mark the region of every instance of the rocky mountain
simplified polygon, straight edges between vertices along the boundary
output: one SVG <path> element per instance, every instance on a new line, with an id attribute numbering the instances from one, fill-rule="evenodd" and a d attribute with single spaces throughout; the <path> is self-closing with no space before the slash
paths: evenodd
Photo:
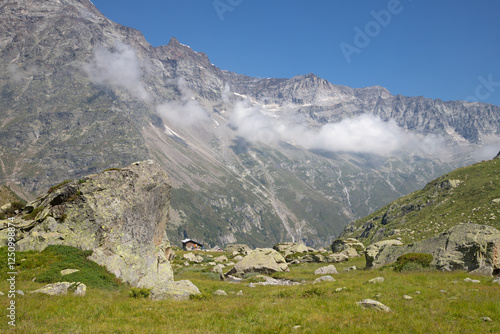
<path id="1" fill-rule="evenodd" d="M 478 159 L 477 152 L 482 148 L 500 144 L 500 108 L 492 105 L 457 101 L 447 102 L 416 97 L 393 96 L 383 87 L 351 88 L 333 84 L 312 74 L 285 79 L 254 78 L 222 70 L 212 64 L 205 53 L 195 51 L 172 38 L 168 45 L 153 48 L 139 31 L 111 22 L 87 0 L 56 0 L 28 1 L 12 0 L 0 4 L 0 181 L 33 196 L 66 179 L 78 179 L 106 168 L 126 166 L 134 161 L 153 159 L 168 171 L 172 184 L 171 223 L 168 227 L 172 242 L 188 236 L 210 245 L 240 242 L 256 246 L 270 245 L 280 241 L 302 241 L 311 246 L 325 245 L 331 242 L 350 221 L 368 214 L 399 197 L 420 188 L 437 176 Z"/>
<path id="2" fill-rule="evenodd" d="M 488 225 L 500 230 L 500 159 L 495 159 L 478 163 L 452 171 L 430 182 L 422 189 L 401 198 L 380 209 L 368 216 L 350 223 L 341 234 L 342 238 L 356 238 L 366 244 L 380 241 L 389 238 L 400 238 L 405 244 L 423 240 L 445 232 L 459 224 L 469 224 Z"/>

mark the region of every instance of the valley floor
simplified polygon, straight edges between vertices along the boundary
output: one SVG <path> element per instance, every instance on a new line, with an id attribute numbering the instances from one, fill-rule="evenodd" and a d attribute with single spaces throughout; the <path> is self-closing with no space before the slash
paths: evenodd
<path id="1" fill-rule="evenodd" d="M 364 259 L 360 258 L 335 265 L 340 273 L 334 276 L 336 282 L 311 283 L 318 275 L 314 275 L 314 270 L 326 264 L 303 264 L 290 266 L 291 272 L 275 274 L 274 278 L 285 278 L 306 283 L 294 286 L 263 286 L 249 287 L 248 283 L 238 284 L 218 281 L 217 276 L 203 267 L 177 267 L 175 280 L 188 279 L 200 288 L 202 297 L 187 301 L 154 301 L 131 298 L 127 286 L 112 292 L 89 287 L 86 297 L 67 296 L 50 296 L 26 293 L 44 285 L 30 280 L 17 282 L 17 289 L 24 290 L 25 296 L 16 296 L 16 330 L 20 333 L 290 333 L 500 333 L 500 285 L 492 283 L 492 279 L 484 277 L 470 277 L 481 281 L 477 283 L 463 281 L 471 275 L 463 272 L 446 273 L 433 271 L 423 272 L 397 273 L 391 269 L 342 271 L 351 266 L 364 267 Z M 391 308 L 392 312 L 387 313 L 358 307 L 355 303 L 366 298 L 377 300 Z M 1 317 L 0 332 L 7 333 L 12 329 L 7 322 L 6 314 L 10 299 L 7 295 L 0 296 Z M 384 283 L 370 284 L 367 280 L 380 276 L 385 278 Z M 216 296 L 211 293 L 219 289 L 224 290 L 229 296 Z M 7 280 L 1 280 L 0 291 L 8 290 Z M 404 294 L 410 296 L 411 300 L 403 299 Z M 339 292 L 335 290 L 339 288 L 345 288 Z M 244 295 L 237 295 L 240 290 Z"/>

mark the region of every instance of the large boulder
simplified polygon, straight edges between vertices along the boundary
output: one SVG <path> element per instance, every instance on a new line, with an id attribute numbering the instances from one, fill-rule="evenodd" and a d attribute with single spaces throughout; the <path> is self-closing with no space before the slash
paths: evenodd
<path id="1" fill-rule="evenodd" d="M 441 270 L 449 271 L 454 270 L 464 270 L 489 275 L 500 273 L 500 231 L 490 226 L 474 224 L 460 224 L 453 227 L 448 231 L 439 235 L 414 244 L 395 247 L 377 247 L 377 251 L 369 246 L 366 251 L 367 268 L 376 268 L 396 261 L 399 256 L 409 253 L 425 253 L 433 255 L 433 260 L 432 265 Z"/>
<path id="2" fill-rule="evenodd" d="M 112 169 L 74 181 L 61 184 L 50 189 L 47 194 L 28 204 L 23 215 L 18 216 L 14 222 L 17 233 L 17 251 L 35 250 L 39 251 L 50 245 L 66 245 L 94 251 L 90 259 L 105 267 L 119 278 L 135 287 L 160 288 L 174 279 L 169 259 L 172 253 L 166 230 L 169 216 L 170 196 L 171 187 L 166 172 L 155 162 L 150 160 L 134 163 L 124 169 Z"/>
<path id="3" fill-rule="evenodd" d="M 230 253 L 237 252 L 242 255 L 246 255 L 252 252 L 252 249 L 248 246 L 245 244 L 230 244 L 225 247 L 225 251 Z"/>
<path id="4" fill-rule="evenodd" d="M 397 240 L 383 240 L 385 241 L 380 241 L 370 245 L 366 248 L 365 252 L 366 264 L 366 268 L 377 268 L 382 266 L 386 264 L 384 254 L 390 254 L 393 250 L 395 246 L 398 247 L 403 245 L 401 241 Z"/>
<path id="5" fill-rule="evenodd" d="M 160 288 L 151 290 L 150 299 L 155 300 L 173 299 L 174 300 L 189 300 L 192 295 L 197 295 L 201 294 L 199 290 L 191 281 L 187 280 L 183 280 L 179 281 L 172 281 L 168 283 Z"/>
<path id="6" fill-rule="evenodd" d="M 73 282 L 56 282 L 58 283 L 49 284 L 39 289 L 29 292 L 32 293 L 41 293 L 49 295 L 66 295 L 70 290 L 74 295 L 81 296 L 85 296 L 86 292 L 86 285 L 82 283 L 78 282 L 77 283 Z"/>
<path id="7" fill-rule="evenodd" d="M 352 238 L 347 238 L 345 239 L 338 239 L 333 242 L 331 246 L 332 252 L 335 253 L 339 253 L 350 248 L 354 248 L 357 252 L 362 252 L 366 251 L 364 246 L 361 242 L 356 239 Z"/>
<path id="8" fill-rule="evenodd" d="M 270 248 L 265 248 L 263 249 L 257 249 L 247 255 L 232 268 L 227 274 L 229 275 L 242 276 L 247 273 L 254 272 L 265 274 L 271 274 L 278 271 L 289 271 L 287 264 L 283 256 L 275 250 Z"/>

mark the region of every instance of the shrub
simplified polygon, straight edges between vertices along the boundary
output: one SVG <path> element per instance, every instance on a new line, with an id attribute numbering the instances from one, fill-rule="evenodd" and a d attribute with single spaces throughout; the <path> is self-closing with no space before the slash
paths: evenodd
<path id="1" fill-rule="evenodd" d="M 213 297 L 212 296 L 212 295 L 205 293 L 201 293 L 199 294 L 191 294 L 190 296 L 190 300 L 208 300 Z"/>
<path id="2" fill-rule="evenodd" d="M 433 258 L 432 254 L 418 253 L 410 253 L 402 255 L 398 258 L 393 270 L 401 272 L 403 271 L 422 270 L 425 268 L 429 268 Z"/>
<path id="3" fill-rule="evenodd" d="M 72 182 L 72 180 L 66 180 L 62 182 L 50 188 L 49 187 L 48 193 L 52 193 L 54 191 L 58 189 L 64 185 L 70 182 Z"/>
<path id="4" fill-rule="evenodd" d="M 149 298 L 149 297 L 151 293 L 151 289 L 143 288 L 131 288 L 131 291 L 129 292 L 129 296 L 135 298 Z"/>
<path id="5" fill-rule="evenodd" d="M 292 296 L 292 293 L 289 291 L 282 291 L 278 292 L 275 296 L 275 297 L 280 298 L 288 298 Z"/>
<path id="6" fill-rule="evenodd" d="M 41 206 L 34 209 L 29 213 L 23 216 L 23 219 L 27 220 L 34 219 L 36 218 L 37 214 L 43 210 L 45 208 Z"/>
<path id="7" fill-rule="evenodd" d="M 321 296 L 325 294 L 325 291 L 319 288 L 315 287 L 312 288 L 307 290 L 305 290 L 302 294 L 303 297 L 308 297 Z"/>

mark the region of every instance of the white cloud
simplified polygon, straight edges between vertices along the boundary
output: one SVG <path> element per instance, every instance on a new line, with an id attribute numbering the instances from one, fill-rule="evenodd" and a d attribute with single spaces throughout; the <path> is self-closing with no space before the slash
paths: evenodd
<path id="1" fill-rule="evenodd" d="M 238 135 L 249 141 L 269 144 L 278 140 L 283 140 L 292 144 L 311 149 L 322 149 L 330 151 L 345 151 L 363 153 L 371 153 L 386 156 L 403 149 L 412 153 L 436 155 L 440 152 L 444 142 L 441 137 L 433 135 L 423 136 L 406 131 L 397 125 L 395 121 L 384 121 L 377 116 L 365 114 L 336 123 L 325 124 L 319 129 L 310 128 L 303 122 L 284 120 L 264 113 L 258 105 L 251 105 L 249 101 L 237 103 L 229 121 L 236 129 Z"/>
<path id="2" fill-rule="evenodd" d="M 8 69 L 11 76 L 11 79 L 15 81 L 16 82 L 21 82 L 24 78 L 25 77 L 18 66 L 14 64 L 9 64 Z"/>
<path id="3" fill-rule="evenodd" d="M 133 96 L 144 100 L 149 99 L 149 95 L 143 85 L 141 78 L 142 74 L 138 59 L 135 51 L 132 47 L 121 42 L 116 42 L 113 49 L 109 50 L 103 46 L 96 47 L 94 51 L 94 58 L 92 62 L 84 67 L 91 80 L 99 84 L 107 84 L 113 87 L 119 87 L 126 88 Z"/>
<path id="4" fill-rule="evenodd" d="M 192 93 L 187 86 L 184 79 L 180 78 L 177 82 L 177 84 L 182 96 L 180 101 L 172 101 L 166 102 L 157 106 L 157 113 L 170 122 L 182 126 L 189 126 L 204 122 L 209 120 L 209 115 L 198 103 L 193 97 Z"/>

